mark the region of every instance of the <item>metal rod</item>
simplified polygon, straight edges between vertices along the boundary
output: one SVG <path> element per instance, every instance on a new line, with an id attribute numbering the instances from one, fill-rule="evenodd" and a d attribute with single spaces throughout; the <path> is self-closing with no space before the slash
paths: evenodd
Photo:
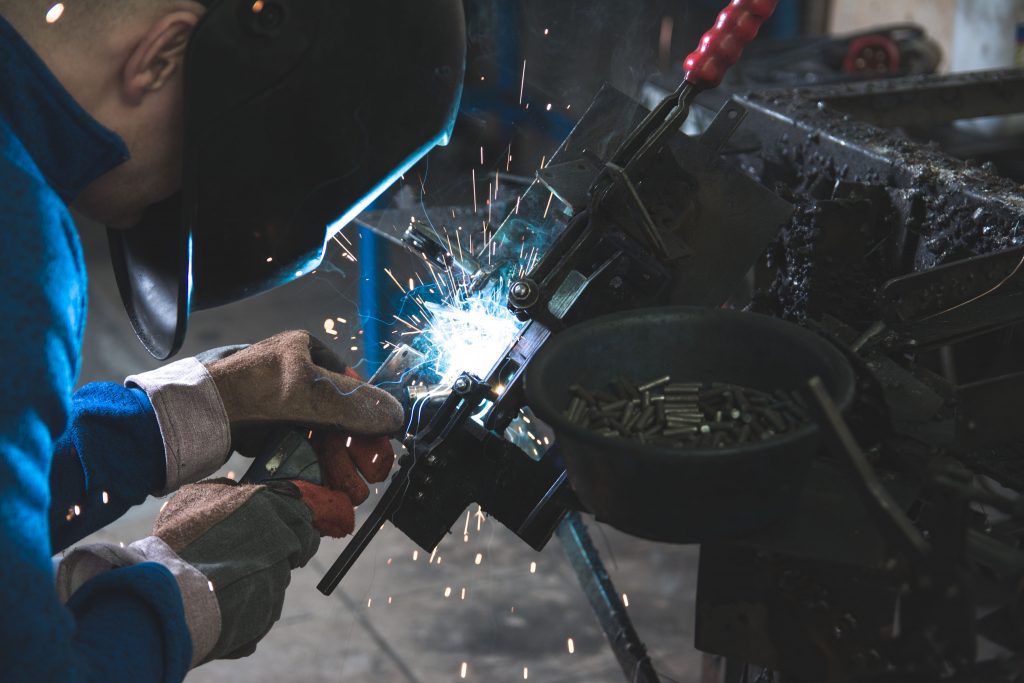
<path id="1" fill-rule="evenodd" d="M 585 594 L 628 681 L 632 683 L 661 683 L 645 647 L 640 639 L 592 541 L 588 530 L 579 513 L 574 511 L 569 513 L 556 531 Z"/>

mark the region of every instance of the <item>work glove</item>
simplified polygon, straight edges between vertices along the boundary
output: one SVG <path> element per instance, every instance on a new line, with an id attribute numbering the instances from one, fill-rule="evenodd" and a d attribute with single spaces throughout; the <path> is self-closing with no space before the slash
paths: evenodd
<path id="1" fill-rule="evenodd" d="M 326 487 L 345 493 L 354 506 L 364 501 L 370 492 L 367 483 L 383 482 L 393 465 L 394 453 L 386 435 L 399 432 L 404 425 L 401 404 L 386 392 L 363 383 L 328 347 L 305 331 L 289 331 L 250 346 L 222 347 L 125 380 L 127 385 L 145 389 L 155 409 L 164 442 L 167 468 L 165 493 L 214 473 L 226 460 L 232 449 L 251 457 L 259 454 L 274 429 L 287 425 L 311 436 Z"/>
<path id="2" fill-rule="evenodd" d="M 169 570 L 178 583 L 193 648 L 192 667 L 208 660 L 248 656 L 280 616 L 291 570 L 305 565 L 318 549 L 320 535 L 336 535 L 352 526 L 351 507 L 346 504 L 345 495 L 304 481 L 276 481 L 255 485 L 239 484 L 226 478 L 183 486 L 160 512 L 151 536 L 124 547 L 111 544 L 96 544 L 77 548 L 63 559 L 57 571 L 57 589 L 65 603 L 83 583 L 110 569 L 148 562 L 157 562 Z"/>

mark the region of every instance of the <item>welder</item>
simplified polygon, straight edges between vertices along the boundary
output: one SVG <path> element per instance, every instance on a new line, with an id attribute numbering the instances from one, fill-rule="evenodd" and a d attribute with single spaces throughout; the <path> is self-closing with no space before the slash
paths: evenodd
<path id="1" fill-rule="evenodd" d="M 128 315 L 142 343 L 156 357 L 168 360 L 182 345 L 190 311 L 230 303 L 300 277 L 317 267 L 332 236 L 451 132 L 465 68 L 464 18 L 460 0 L 49 0 L 0 0 L 0 371 L 0 679 L 11 680 L 177 681 L 203 661 L 249 655 L 279 616 L 290 571 L 311 559 L 322 534 L 343 535 L 353 530 L 355 506 L 387 475 L 394 457 L 386 437 L 403 429 L 402 408 L 385 393 L 361 382 L 325 345 L 299 330 L 250 345 L 219 349 L 128 378 L 123 384 L 76 385 L 86 313 L 86 273 L 71 208 L 107 226 L 113 266 Z M 268 430 L 284 425 L 310 431 L 323 473 L 323 486 L 291 480 L 243 486 L 227 479 L 205 480 L 235 451 L 252 456 Z M 126 544 L 91 544 L 58 554 L 153 494 L 175 493 L 158 515 L 152 536 Z"/>

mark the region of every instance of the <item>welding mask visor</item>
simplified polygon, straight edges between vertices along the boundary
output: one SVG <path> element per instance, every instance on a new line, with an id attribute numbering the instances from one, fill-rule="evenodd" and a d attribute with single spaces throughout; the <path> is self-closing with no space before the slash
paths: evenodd
<path id="1" fill-rule="evenodd" d="M 126 231 L 109 230 L 112 260 L 122 298 L 138 337 L 153 356 L 164 360 L 177 352 L 183 342 L 190 311 L 219 306 L 263 292 L 311 271 L 322 261 L 327 241 L 436 145 L 448 143 L 461 96 L 465 67 L 465 26 L 462 0 L 212 0 L 190 41 L 185 61 L 185 125 L 183 183 L 180 193 L 149 209 L 138 227 Z"/>

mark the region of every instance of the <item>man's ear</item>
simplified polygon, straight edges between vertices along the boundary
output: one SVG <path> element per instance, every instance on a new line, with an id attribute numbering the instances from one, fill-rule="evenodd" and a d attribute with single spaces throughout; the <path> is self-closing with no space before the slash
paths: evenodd
<path id="1" fill-rule="evenodd" d="M 133 106 L 141 103 L 145 96 L 164 87 L 183 66 L 187 46 L 193 30 L 200 18 L 198 14 L 185 10 L 180 10 L 164 15 L 155 22 L 136 45 L 124 66 L 122 77 L 122 89 L 125 97 Z"/>

